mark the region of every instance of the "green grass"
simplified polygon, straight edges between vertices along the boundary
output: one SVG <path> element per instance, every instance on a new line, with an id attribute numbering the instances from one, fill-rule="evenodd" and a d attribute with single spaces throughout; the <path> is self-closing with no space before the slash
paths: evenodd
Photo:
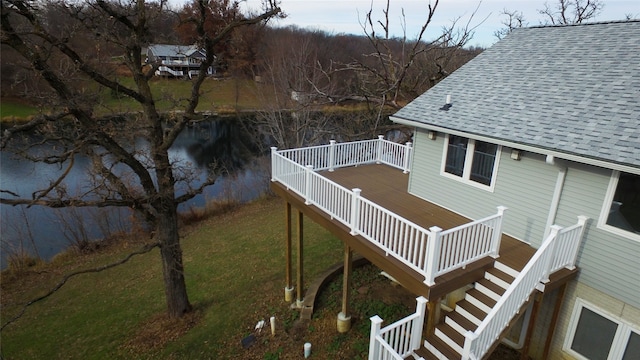
<path id="1" fill-rule="evenodd" d="M 2 99 L 0 102 L 0 118 L 3 119 L 8 118 L 27 119 L 32 116 L 38 113 L 38 109 L 34 107 L 30 106 L 26 104 L 22 101 L 14 99 Z"/>
<path id="2" fill-rule="evenodd" d="M 284 320 L 291 312 L 284 312 L 284 204 L 276 199 L 265 199 L 241 207 L 229 213 L 206 220 L 185 233 L 182 240 L 187 285 L 190 299 L 200 318 L 186 334 L 157 348 L 138 348 L 126 345 L 148 327 L 149 321 L 164 313 L 165 307 L 159 255 L 157 250 L 134 258 L 128 263 L 104 272 L 75 277 L 51 297 L 28 308 L 24 316 L 6 328 L 1 335 L 2 357 L 9 359 L 104 359 L 155 358 L 190 359 L 199 358 L 229 358 L 229 347 L 239 348 L 239 340 L 250 331 L 257 320 L 271 314 Z M 1 314 L 3 323 L 19 310 L 19 305 L 51 288 L 64 274 L 74 269 L 98 266 L 121 258 L 135 246 L 122 246 L 105 253 L 77 258 L 77 266 L 66 257 L 52 265 L 47 265 L 17 280 L 9 280 L 3 273 Z M 329 266 L 340 260 L 343 248 L 340 241 L 311 221 L 305 221 L 305 258 L 314 260 L 305 262 L 305 277 L 310 280 Z M 280 299 L 274 303 L 270 298 Z"/>
<path id="3" fill-rule="evenodd" d="M 257 94 L 260 85 L 251 80 L 245 79 L 219 79 L 207 78 L 201 88 L 201 96 L 197 111 L 209 111 L 223 113 L 238 111 L 259 109 L 263 107 Z M 158 109 L 162 111 L 183 110 L 191 93 L 191 81 L 178 79 L 159 78 L 151 80 L 151 87 Z M 119 96 L 106 89 L 99 89 L 100 104 L 96 108 L 96 114 L 120 113 L 138 111 L 142 110 L 140 105 L 129 97 Z M 6 98 L 0 98 L 0 117 L 2 121 L 13 120 L 25 120 L 38 113 L 38 109 L 28 104 L 26 99 Z M 120 78 L 119 80 L 124 86 L 135 88 L 132 78 Z"/>

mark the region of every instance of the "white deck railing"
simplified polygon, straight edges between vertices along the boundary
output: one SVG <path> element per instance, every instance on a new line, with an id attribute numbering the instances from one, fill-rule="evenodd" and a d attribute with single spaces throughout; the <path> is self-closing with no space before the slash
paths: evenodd
<path id="1" fill-rule="evenodd" d="M 501 223 L 505 207 L 499 207 L 498 214 L 445 231 L 435 226 L 428 230 L 361 196 L 361 190 L 357 188 L 350 190 L 328 179 L 316 171 L 331 171 L 336 168 L 377 163 L 383 163 L 408 172 L 411 155 L 411 146 L 394 143 L 379 137 L 379 139 L 352 143 L 338 144 L 332 141 L 329 145 L 279 151 L 272 147 L 272 181 L 280 182 L 290 190 L 301 196 L 307 205 L 314 205 L 350 229 L 352 235 L 362 236 L 383 250 L 388 256 L 392 256 L 425 277 L 424 282 L 430 286 L 435 285 L 435 278 L 464 266 L 485 256 L 496 256 L 500 245 Z"/>
<path id="2" fill-rule="evenodd" d="M 551 232 L 542 245 L 523 269 L 479 326 L 475 332 L 468 331 L 465 335 L 465 340 L 462 359 L 481 359 L 491 347 L 531 295 L 535 289 L 544 290 L 544 283 L 549 282 L 549 275 L 563 267 L 571 268 L 575 267 L 576 256 L 583 233 L 587 218 L 581 215 L 576 225 L 563 229 L 557 225 L 551 226 Z"/>
<path id="3" fill-rule="evenodd" d="M 381 328 L 382 319 L 377 315 L 371 318 L 371 325 L 369 355 L 368 360 L 386 359 L 403 360 L 412 355 L 414 351 L 420 348 L 422 340 L 422 333 L 426 310 L 426 306 L 427 300 L 421 296 L 416 299 L 417 303 L 415 313 L 407 317 L 385 327 Z"/>

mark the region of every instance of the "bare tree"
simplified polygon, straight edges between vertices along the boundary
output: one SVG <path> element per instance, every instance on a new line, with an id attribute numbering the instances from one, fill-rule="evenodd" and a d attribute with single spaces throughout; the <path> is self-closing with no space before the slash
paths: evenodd
<path id="1" fill-rule="evenodd" d="M 504 28 L 495 31 L 494 36 L 499 40 L 500 40 L 510 33 L 513 30 L 517 28 L 526 27 L 528 24 L 525 19 L 523 13 L 518 11 L 514 10 L 503 9 L 501 15 L 506 16 L 506 19 L 501 22 L 504 26 Z"/>
<path id="2" fill-rule="evenodd" d="M 544 17 L 543 25 L 564 25 L 579 24 L 589 20 L 593 20 L 602 10 L 604 6 L 603 0 L 558 0 L 554 7 L 545 1 L 543 9 L 539 9 L 536 11 Z M 494 36 L 500 40 L 510 33 L 514 29 L 529 26 L 525 19 L 523 13 L 517 11 L 504 9 L 502 13 L 506 18 L 502 23 L 504 27 L 494 32 Z"/>
<path id="3" fill-rule="evenodd" d="M 594 18 L 600 13 L 604 6 L 604 3 L 600 0 L 558 0 L 554 7 L 545 1 L 544 9 L 538 10 L 538 12 L 546 18 L 546 24 L 559 25 L 579 24 Z"/>
<path id="4" fill-rule="evenodd" d="M 358 37 L 336 36 L 331 41 L 334 45 L 330 48 L 320 48 L 310 37 L 303 43 L 288 43 L 277 50 L 276 54 L 287 53 L 286 60 L 268 56 L 269 61 L 265 64 L 263 80 L 267 81 L 281 102 L 286 102 L 294 115 L 293 120 L 280 113 L 271 113 L 265 118 L 267 125 L 273 132 L 279 146 L 300 146 L 322 138 L 322 135 L 333 133 L 348 139 L 358 138 L 383 133 L 387 124 L 386 119 L 389 114 L 428 89 L 474 56 L 478 52 L 468 52 L 463 48 L 471 38 L 476 25 L 471 25 L 476 9 L 465 23 L 459 18 L 441 30 L 440 35 L 431 40 L 426 40 L 427 29 L 432 27 L 439 1 L 428 2 L 425 6 L 424 22 L 415 37 L 411 39 L 407 36 L 407 27 L 403 13 L 402 21 L 403 35 L 399 37 L 392 35 L 390 14 L 391 0 L 387 0 L 381 20 L 377 20 L 372 7 L 367 13 L 361 23 L 364 36 Z M 365 110 L 356 116 L 352 113 L 343 121 L 334 122 L 326 117 L 317 116 L 311 120 L 302 110 L 312 114 L 324 105 L 359 104 Z M 293 93 L 295 102 L 290 101 Z M 323 35 L 316 33 L 316 37 Z"/>
<path id="5" fill-rule="evenodd" d="M 50 180 L 50 185 L 27 196 L 2 192 L 1 204 L 54 207 L 102 207 L 109 206 L 128 207 L 143 215 L 154 230 L 154 243 L 160 250 L 168 312 L 169 317 L 180 317 L 191 309 L 184 279 L 182 255 L 178 230 L 177 205 L 195 196 L 216 179 L 211 178 L 198 187 L 186 187 L 184 194 L 176 197 L 176 185 L 194 180 L 192 172 L 179 170 L 168 152 L 178 135 L 196 114 L 201 85 L 205 81 L 206 69 L 214 62 L 214 46 L 225 39 L 235 28 L 261 23 L 281 14 L 277 0 L 266 0 L 261 13 L 228 22 L 215 33 L 208 32 L 205 26 L 211 2 L 206 0 L 193 1 L 196 9 L 189 20 L 194 23 L 198 44 L 207 52 L 199 73 L 191 84 L 191 93 L 179 103 L 184 115 L 165 122 L 157 106 L 157 100 L 152 91 L 152 78 L 160 63 L 143 64 L 142 49 L 155 39 L 148 22 L 166 8 L 166 0 L 152 2 L 153 6 L 142 0 L 92 0 L 84 2 L 60 0 L 30 2 L 18 0 L 3 0 L 1 12 L 1 42 L 14 50 L 28 63 L 33 72 L 47 85 L 52 101 L 48 103 L 47 110 L 26 124 L 7 129 L 2 135 L 1 149 L 10 148 L 31 160 L 60 165 L 63 170 L 60 176 Z M 78 46 L 88 41 L 112 53 L 117 49 L 130 73 L 131 82 L 121 82 L 114 69 L 93 51 L 83 51 Z M 92 180 L 75 191 L 66 185 L 66 177 L 78 158 L 90 159 Z M 118 116 L 101 101 L 103 91 L 115 92 L 136 102 L 138 113 Z M 47 16 L 47 11 L 54 11 L 65 14 L 65 23 L 52 22 Z M 20 138 L 21 134 L 33 134 L 29 142 Z M 144 139 L 145 146 L 140 146 L 138 139 Z"/>

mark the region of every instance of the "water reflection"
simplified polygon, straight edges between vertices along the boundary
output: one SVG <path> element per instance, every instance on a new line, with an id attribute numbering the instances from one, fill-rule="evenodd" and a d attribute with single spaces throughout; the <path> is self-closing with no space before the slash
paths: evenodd
<path id="1" fill-rule="evenodd" d="M 236 118 L 202 121 L 192 124 L 180 134 L 170 152 L 171 160 L 201 172 L 192 186 L 197 187 L 210 176 L 217 176 L 216 183 L 206 188 L 204 192 L 179 207 L 181 211 L 191 206 L 202 207 L 207 201 L 232 199 L 244 202 L 258 197 L 268 186 L 268 161 L 260 149 L 262 145 L 253 140 L 257 138 L 246 131 L 246 121 Z M 130 227 L 131 213 L 126 209 L 53 209 L 35 206 L 30 208 L 0 205 L 2 224 L 0 231 L 2 242 L 2 256 L 0 260 L 3 269 L 6 265 L 6 257 L 9 252 L 22 247 L 48 260 L 81 236 L 93 239 L 104 237 L 108 232 Z M 11 191 L 28 198 L 33 192 L 46 186 L 65 170 L 58 166 L 32 162 L 18 159 L 9 151 L 2 151 L 0 161 L 1 173 L 0 188 Z M 72 170 L 65 181 L 69 189 L 79 190 L 87 182 L 90 163 L 86 158 L 77 157 Z M 186 190 L 185 184 L 179 183 L 176 190 L 178 195 Z M 135 145 L 144 147 L 144 141 Z"/>

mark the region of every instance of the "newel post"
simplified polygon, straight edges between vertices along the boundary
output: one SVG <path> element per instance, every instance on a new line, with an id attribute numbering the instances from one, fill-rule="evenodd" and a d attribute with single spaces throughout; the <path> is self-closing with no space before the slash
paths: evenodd
<path id="1" fill-rule="evenodd" d="M 409 172 L 411 158 L 412 152 L 412 143 L 408 141 L 405 145 L 404 152 L 405 152 L 404 156 L 403 167 L 403 173 L 405 174 Z"/>
<path id="2" fill-rule="evenodd" d="M 335 147 L 336 141 L 334 140 L 330 140 L 329 153 L 329 161 L 328 168 L 329 166 L 329 171 L 332 172 L 334 171 L 335 161 Z"/>
<path id="3" fill-rule="evenodd" d="M 376 337 L 377 337 L 380 331 L 383 320 L 377 315 L 370 318 L 371 323 L 369 355 L 368 360 L 378 360 L 380 355 L 378 352 L 379 348 Z"/>
<path id="4" fill-rule="evenodd" d="M 382 150 L 384 143 L 384 136 L 382 135 L 378 135 L 377 152 L 376 158 L 376 162 L 377 164 L 381 164 L 382 156 Z"/>
<path id="5" fill-rule="evenodd" d="M 416 312 L 418 315 L 417 324 L 412 328 L 413 332 L 411 335 L 411 349 L 416 350 L 420 348 L 422 344 L 422 336 L 423 328 L 425 320 L 426 309 L 427 299 L 421 296 L 416 299 Z"/>
<path id="6" fill-rule="evenodd" d="M 434 227 L 429 228 L 429 236 L 427 246 L 427 253 L 425 267 L 425 279 L 424 283 L 429 286 L 433 286 L 435 283 L 435 279 L 437 271 L 439 264 L 440 254 L 440 240 L 441 234 L 442 229 L 436 226 L 432 226 Z"/>
<path id="7" fill-rule="evenodd" d="M 276 181 L 275 176 L 277 170 L 276 159 L 276 154 L 277 148 L 275 147 L 271 147 L 271 173 L 272 171 L 271 181 L 274 182 Z"/>
<path id="8" fill-rule="evenodd" d="M 460 359 L 465 360 L 467 360 L 471 358 L 471 349 L 473 342 L 477 339 L 478 335 L 473 332 L 469 330 L 464 334 L 465 340 L 463 347 L 462 358 Z"/>
<path id="9" fill-rule="evenodd" d="M 550 233 L 548 237 L 552 243 L 550 245 L 551 249 L 548 250 L 549 256 L 546 256 L 543 260 L 545 265 L 542 267 L 544 270 L 543 278 L 541 280 L 542 283 L 546 283 L 549 282 L 549 276 L 551 272 L 551 267 L 553 263 L 553 259 L 555 258 L 557 249 L 558 239 L 558 234 L 562 228 L 561 226 L 557 225 L 552 225 L 550 228 Z"/>
<path id="10" fill-rule="evenodd" d="M 359 210 L 360 206 L 359 205 L 359 199 L 361 195 L 361 189 L 355 187 L 352 191 L 353 195 L 352 194 L 351 213 L 351 230 L 350 234 L 355 236 L 358 232 L 359 222 L 360 211 Z"/>
<path id="11" fill-rule="evenodd" d="M 312 190 L 311 186 L 311 182 L 313 174 L 313 165 L 307 165 L 305 168 L 305 204 L 310 206 L 311 202 Z"/>
<path id="12" fill-rule="evenodd" d="M 501 243 L 502 233 L 502 228 L 504 213 L 508 208 L 504 206 L 497 206 L 498 212 L 498 217 L 495 229 L 494 230 L 492 242 L 491 256 L 494 258 L 499 258 L 499 252 Z"/>
<path id="13" fill-rule="evenodd" d="M 578 250 L 582 241 L 587 222 L 590 218 L 581 214 L 578 218 L 578 225 L 580 225 L 580 230 L 574 247 L 572 248 L 570 253 L 567 258 L 569 262 L 567 268 L 571 270 L 575 269 L 575 264 L 577 260 Z"/>

